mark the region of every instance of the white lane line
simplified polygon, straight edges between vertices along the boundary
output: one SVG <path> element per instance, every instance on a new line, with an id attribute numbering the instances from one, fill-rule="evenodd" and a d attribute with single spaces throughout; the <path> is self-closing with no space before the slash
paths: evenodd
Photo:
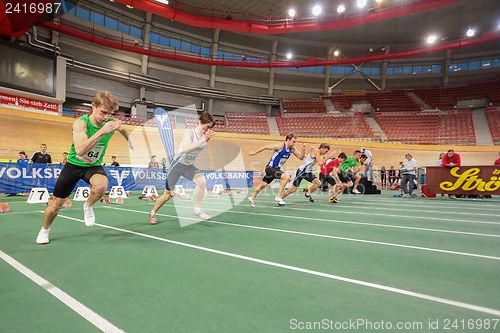
<path id="1" fill-rule="evenodd" d="M 15 269 L 51 294 L 79 315 L 88 321 L 103 332 L 112 333 L 124 332 L 123 330 L 115 326 L 107 320 L 89 308 L 87 307 L 71 296 L 31 270 L 4 252 L 0 250 L 0 258 L 2 259 Z"/>
<path id="2" fill-rule="evenodd" d="M 314 218 L 310 217 L 294 216 L 279 214 L 258 213 L 256 212 L 242 211 L 228 210 L 228 211 L 209 208 L 204 208 L 207 210 L 219 211 L 223 211 L 229 213 L 248 215 L 252 215 L 265 216 L 285 218 L 289 219 L 308 220 L 325 222 L 330 223 L 347 224 L 367 226 L 372 227 L 391 228 L 407 230 L 411 230 L 429 232 L 446 233 L 472 236 L 487 237 L 500 238 L 500 235 L 496 234 L 479 233 L 460 231 L 441 229 L 430 228 L 414 227 L 397 225 L 387 224 L 382 224 L 362 222 L 351 221 L 335 219 Z"/>
<path id="3" fill-rule="evenodd" d="M 329 235 L 296 231 L 291 230 L 256 226 L 245 224 L 235 224 L 227 222 L 217 221 L 211 219 L 203 222 L 209 223 L 225 225 L 243 228 L 277 232 L 300 235 L 323 238 L 342 240 L 363 243 L 395 247 L 411 249 L 457 255 L 481 258 L 483 259 L 500 260 L 500 257 L 478 254 L 474 253 L 462 252 L 447 250 L 402 244 L 396 243 L 384 242 L 361 239 L 344 237 Z M 134 212 L 144 214 L 149 214 L 149 212 L 137 210 L 106 206 L 102 208 L 107 208 L 116 210 Z M 172 215 L 157 213 L 158 216 L 163 216 L 167 217 L 178 218 L 176 215 Z M 192 220 L 198 221 L 199 219 L 194 218 L 182 217 Z"/>
<path id="4" fill-rule="evenodd" d="M 439 297 L 388 286 L 331 274 L 280 263 L 256 258 L 196 245 L 172 240 L 129 230 L 96 223 L 95 225 L 105 228 L 130 234 L 160 241 L 171 244 L 211 253 L 234 258 L 246 261 L 293 271 L 349 283 L 394 293 L 407 296 L 426 300 L 456 307 L 500 317 L 500 310 L 472 304 L 461 302 Z M 57 215 L 60 217 L 76 221 L 83 223 L 83 220 L 63 215 Z"/>
<path id="5" fill-rule="evenodd" d="M 399 205 L 395 203 L 387 205 L 381 204 L 369 203 L 357 201 L 356 203 L 350 202 L 347 200 L 343 200 L 341 205 L 335 205 L 335 209 L 354 209 L 365 208 L 371 210 L 396 211 L 427 213 L 438 215 L 446 214 L 447 216 L 454 215 L 464 215 L 481 216 L 500 217 L 500 210 L 497 210 L 496 213 L 461 212 L 456 211 L 457 207 L 453 207 L 454 211 L 447 210 L 447 211 L 440 210 L 416 209 L 419 207 L 411 206 L 414 209 L 408 208 L 404 208 L 408 205 Z M 306 206 L 311 206 L 311 203 L 307 202 L 302 202 L 292 201 L 291 204 L 296 205 Z M 332 207 L 332 204 L 320 203 L 315 202 L 314 206 L 328 207 Z M 381 207 L 382 206 L 389 206 L 393 208 Z M 296 198 L 286 197 L 292 199 L 300 199 Z M 378 207 L 375 207 L 369 206 L 369 205 L 374 205 Z M 368 205 L 369 207 L 363 207 Z"/>
<path id="6" fill-rule="evenodd" d="M 26 214 L 38 213 L 39 211 L 38 209 L 37 211 L 21 212 L 16 212 L 10 213 L 12 212 L 2 213 L 1 212 L 0 217 L 3 216 L 17 215 Z"/>
<path id="7" fill-rule="evenodd" d="M 468 210 L 494 211 L 500 213 L 500 201 L 496 200 L 487 204 L 483 201 L 477 201 L 474 203 L 466 203 L 462 200 L 452 200 L 444 202 L 435 200 L 422 198 L 418 199 L 392 198 L 384 197 L 374 198 L 373 196 L 361 195 L 348 195 L 342 194 L 341 199 L 343 196 L 345 204 L 357 204 L 361 203 L 369 205 L 393 206 L 395 205 L 400 206 L 432 208 L 451 208 L 449 209 L 465 208 Z M 317 197 L 325 200 L 329 198 L 321 193 L 316 192 L 316 196 L 313 192 L 313 197 Z M 268 198 L 274 200 L 274 195 L 272 196 L 264 194 L 257 198 Z M 217 200 L 220 198 L 214 197 L 207 197 L 203 200 L 210 199 Z M 308 204 L 308 202 L 304 202 L 303 204 Z M 300 196 L 297 193 L 296 196 Z"/>
<path id="8" fill-rule="evenodd" d="M 321 209 L 313 206 L 315 205 L 313 204 L 308 208 L 302 208 L 286 206 L 286 210 L 295 210 L 311 212 L 314 207 L 314 211 L 326 212 L 330 213 L 334 212 L 336 214 L 349 214 L 358 215 L 377 216 L 388 217 L 405 218 L 418 219 L 429 220 L 433 220 L 447 222 L 459 222 L 471 224 L 479 224 L 496 225 L 500 225 L 500 222 L 494 221 L 486 221 L 470 220 L 450 218 L 432 217 L 416 216 L 412 215 L 388 214 L 369 212 L 362 212 L 358 210 L 350 211 L 343 211 L 335 209 L 338 205 L 330 205 L 331 209 Z M 284 210 L 284 207 L 278 207 L 275 205 L 270 205 L 262 203 L 257 202 L 256 205 L 257 208 L 261 207 L 277 209 Z M 225 203 L 209 202 L 212 204 L 223 204 Z M 360 208 L 362 207 L 360 204 Z"/>
<path id="9" fill-rule="evenodd" d="M 370 198 L 365 195 L 357 196 L 359 195 L 342 195 L 346 198 L 349 198 L 349 201 L 379 203 L 394 204 L 417 205 L 427 207 L 433 206 L 447 208 L 460 208 L 481 209 L 500 210 L 497 206 L 499 202 L 498 200 L 494 200 L 487 202 L 488 199 L 480 201 L 474 201 L 474 202 L 463 200 L 448 200 L 444 201 L 424 198 L 405 198 L 395 197 L 387 198 L 389 197 Z"/>

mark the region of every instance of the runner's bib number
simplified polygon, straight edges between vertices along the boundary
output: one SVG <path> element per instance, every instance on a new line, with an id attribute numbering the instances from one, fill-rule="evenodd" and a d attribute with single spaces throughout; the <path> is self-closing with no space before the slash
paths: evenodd
<path id="1" fill-rule="evenodd" d="M 86 154 L 84 155 L 77 155 L 77 158 L 87 163 L 92 164 L 98 161 L 101 157 L 102 152 L 104 148 L 104 146 L 97 146 L 93 148 Z"/>

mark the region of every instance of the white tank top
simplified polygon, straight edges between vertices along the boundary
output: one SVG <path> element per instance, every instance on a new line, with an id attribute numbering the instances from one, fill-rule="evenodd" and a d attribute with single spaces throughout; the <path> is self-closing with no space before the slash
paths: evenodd
<path id="1" fill-rule="evenodd" d="M 316 159 L 314 158 L 312 158 L 311 153 L 305 157 L 305 161 L 303 163 L 299 168 L 299 169 L 301 172 L 306 173 L 312 172 L 312 169 L 313 167 L 316 163 Z"/>
<path id="2" fill-rule="evenodd" d="M 192 165 L 198 156 L 201 152 L 206 146 L 207 142 L 205 141 L 197 147 L 192 151 L 188 153 L 184 153 L 182 145 L 182 143 L 179 152 L 176 156 L 174 160 L 175 161 L 181 163 L 185 165 Z M 191 130 L 193 134 L 192 136 L 191 143 L 193 143 L 199 140 L 200 140 L 201 136 L 198 136 L 198 134 L 195 128 L 192 128 Z"/>

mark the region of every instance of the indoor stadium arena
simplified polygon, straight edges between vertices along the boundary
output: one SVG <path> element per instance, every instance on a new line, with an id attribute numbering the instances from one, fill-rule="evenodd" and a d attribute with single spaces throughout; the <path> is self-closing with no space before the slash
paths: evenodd
<path id="1" fill-rule="evenodd" d="M 500 2 L 493 0 L 0 0 L 0 333 L 180 332 L 500 332 Z"/>

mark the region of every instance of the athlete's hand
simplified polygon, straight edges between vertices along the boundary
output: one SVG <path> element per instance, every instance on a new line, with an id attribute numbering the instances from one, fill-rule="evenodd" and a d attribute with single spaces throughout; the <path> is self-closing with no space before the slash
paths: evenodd
<path id="1" fill-rule="evenodd" d="M 203 134 L 203 141 L 204 141 L 208 142 L 211 138 L 215 136 L 215 132 L 213 130 L 209 129 Z"/>
<path id="2" fill-rule="evenodd" d="M 105 134 L 111 133 L 112 132 L 116 130 L 120 127 L 122 123 L 121 121 L 116 119 L 116 120 L 111 121 L 106 123 L 101 129 L 101 131 Z"/>

